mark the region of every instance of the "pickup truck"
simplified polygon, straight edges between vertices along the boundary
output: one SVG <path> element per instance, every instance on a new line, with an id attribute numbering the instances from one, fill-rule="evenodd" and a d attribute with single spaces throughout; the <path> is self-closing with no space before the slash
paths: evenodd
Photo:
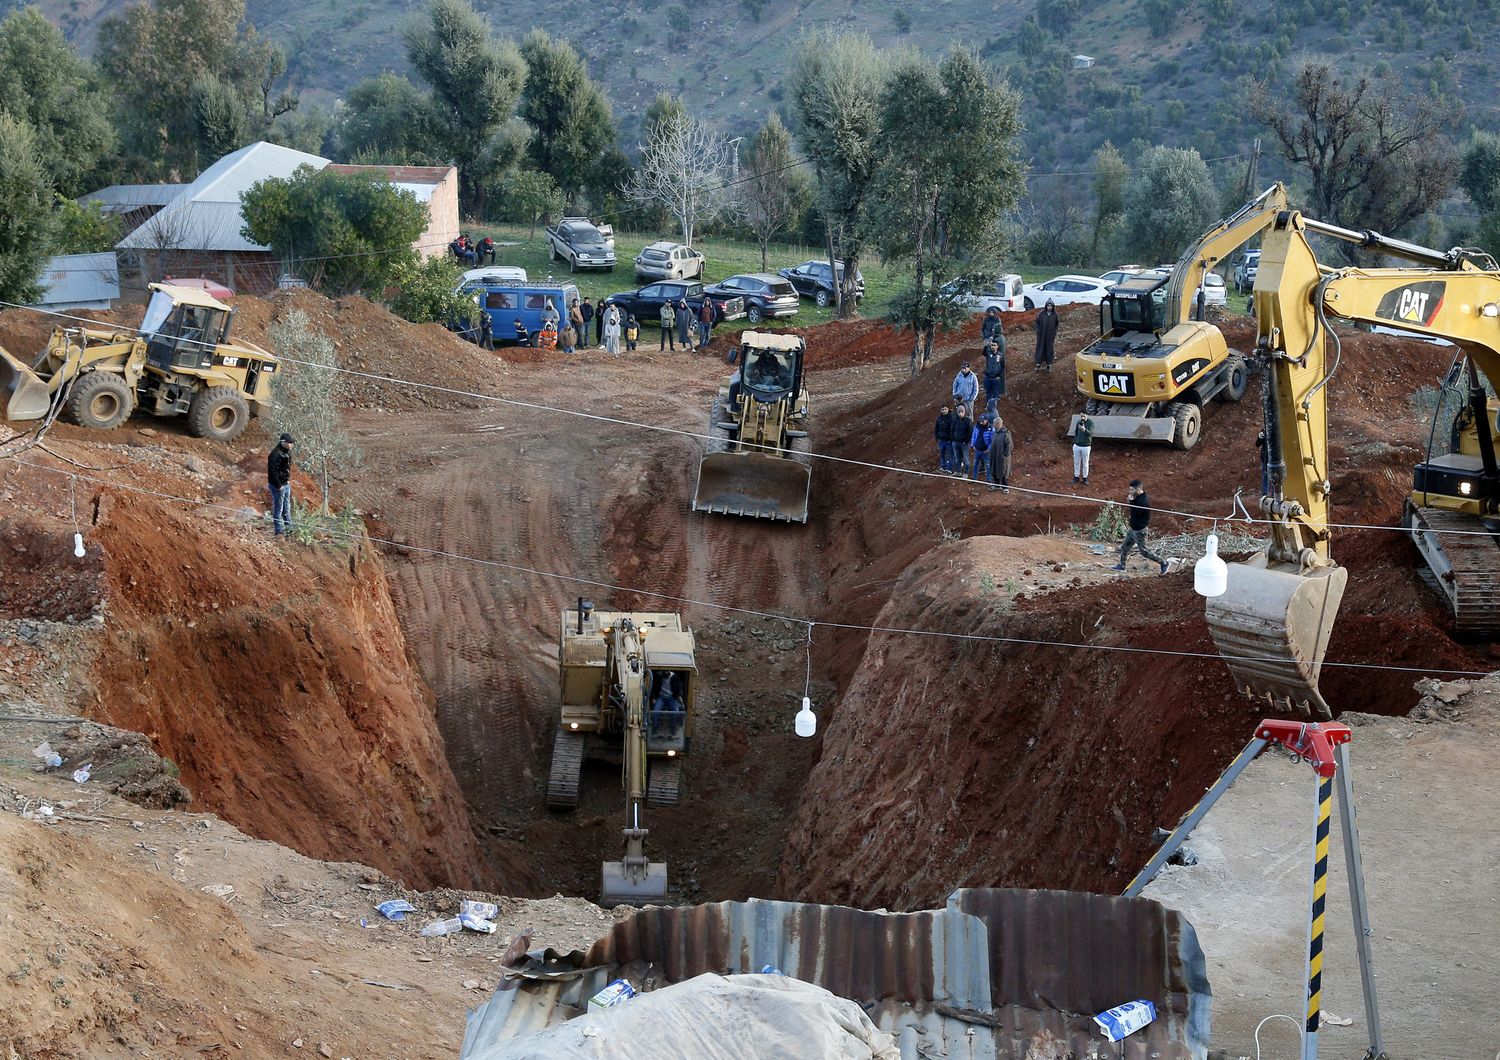
<path id="1" fill-rule="evenodd" d="M 705 298 L 709 298 L 715 308 L 715 324 L 744 317 L 747 313 L 743 297 L 723 297 L 707 294 L 702 282 L 681 280 L 664 281 L 649 284 L 635 291 L 621 292 L 609 296 L 600 302 L 601 309 L 609 305 L 619 306 L 622 312 L 634 315 L 644 327 L 659 322 L 662 304 L 668 301 L 675 302 L 686 299 L 696 318 Z"/>
<path id="2" fill-rule="evenodd" d="M 602 229 L 610 226 L 597 226 L 585 217 L 564 217 L 555 225 L 546 227 L 549 255 L 551 261 L 565 260 L 569 263 L 570 271 L 575 273 L 582 269 L 600 269 L 612 272 L 617 262 L 611 230 L 607 235 Z"/>
<path id="3" fill-rule="evenodd" d="M 1246 293 L 1253 289 L 1257 274 L 1260 255 L 1260 250 L 1250 250 L 1245 252 L 1234 268 L 1233 278 L 1236 289 L 1239 293 Z"/>

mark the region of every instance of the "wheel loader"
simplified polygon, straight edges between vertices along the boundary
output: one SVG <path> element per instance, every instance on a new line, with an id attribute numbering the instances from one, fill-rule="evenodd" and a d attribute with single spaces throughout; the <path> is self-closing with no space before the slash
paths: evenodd
<path id="1" fill-rule="evenodd" d="M 1101 338 L 1076 357 L 1077 389 L 1085 399 L 1085 412 L 1094 420 L 1093 438 L 1165 442 L 1185 451 L 1196 445 L 1202 434 L 1204 409 L 1212 400 L 1239 402 L 1247 387 L 1248 367 L 1244 355 L 1229 349 L 1220 330 L 1208 321 L 1192 319 L 1194 302 L 1207 272 L 1269 226 L 1288 205 L 1284 186 L 1278 182 L 1197 240 L 1181 257 L 1166 278 L 1155 272 L 1132 277 L 1113 287 L 1100 307 Z M 1078 419 L 1076 415 L 1069 424 L 1070 435 Z"/>
<path id="2" fill-rule="evenodd" d="M 601 905 L 660 903 L 666 897 L 667 865 L 649 860 L 645 853 L 646 828 L 641 815 L 645 805 L 670 806 L 678 803 L 682 766 L 691 742 L 697 684 L 694 636 L 677 614 L 597 611 L 589 601 L 579 599 L 576 608 L 562 613 L 559 651 L 561 703 L 548 784 L 547 803 L 551 809 L 572 810 L 577 804 L 584 760 L 596 757 L 620 763 L 626 799 L 623 858 L 602 864 Z"/>
<path id="3" fill-rule="evenodd" d="M 811 475 L 807 429 L 809 410 L 804 374 L 805 341 L 794 335 L 747 331 L 741 334 L 740 367 L 720 388 L 710 411 L 708 449 L 700 464 L 693 504 L 694 511 L 737 515 L 805 524 Z"/>
<path id="4" fill-rule="evenodd" d="M 1341 355 L 1339 339 L 1328 323 L 1330 317 L 1388 326 L 1452 341 L 1465 353 L 1470 409 L 1447 452 L 1415 466 L 1412 490 L 1404 506 L 1404 523 L 1453 611 L 1457 631 L 1493 637 L 1500 633 L 1500 474 L 1495 451 L 1493 410 L 1488 406 L 1481 374 L 1493 385 L 1500 383 L 1500 267 L 1487 255 L 1461 249 L 1437 251 L 1370 232 L 1345 229 L 1286 210 L 1265 234 L 1254 290 L 1258 335 L 1255 356 L 1265 363 L 1263 477 L 1269 487 L 1259 504 L 1272 530 L 1269 547 L 1246 562 L 1228 564 L 1227 591 L 1206 601 L 1206 618 L 1213 638 L 1241 691 L 1307 717 L 1331 718 L 1332 710 L 1318 689 L 1320 672 L 1348 573 L 1331 558 L 1330 497 L 1334 486 L 1327 435 L 1329 387 Z M 1331 269 L 1318 263 L 1307 233 L 1351 243 L 1420 267 Z"/>
<path id="5" fill-rule="evenodd" d="M 139 332 L 82 327 L 58 327 L 35 362 L 29 366 L 0 348 L 0 392 L 6 396 L 5 416 L 12 421 L 44 420 L 60 412 L 79 425 L 99 429 L 117 428 L 139 407 L 159 416 L 186 414 L 190 431 L 200 437 L 230 442 L 244 431 L 252 415 L 260 415 L 270 407 L 272 379 L 280 364 L 275 356 L 249 343 L 228 344 L 233 310 L 202 290 L 166 284 L 151 284 L 151 297 Z"/>

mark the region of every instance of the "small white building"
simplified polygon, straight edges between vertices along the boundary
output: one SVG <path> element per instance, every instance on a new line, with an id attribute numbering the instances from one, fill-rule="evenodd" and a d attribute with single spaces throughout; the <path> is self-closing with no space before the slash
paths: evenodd
<path id="1" fill-rule="evenodd" d="M 111 309 L 120 296 L 119 272 L 114 252 L 61 255 L 52 257 L 40 278 L 45 291 L 34 307 L 55 311 L 84 309 L 99 310 Z"/>
<path id="2" fill-rule="evenodd" d="M 1096 62 L 1095 58 L 1090 56 L 1080 54 L 1073 56 L 1073 67 L 1075 70 L 1080 69 L 1086 69 L 1092 67 Z"/>

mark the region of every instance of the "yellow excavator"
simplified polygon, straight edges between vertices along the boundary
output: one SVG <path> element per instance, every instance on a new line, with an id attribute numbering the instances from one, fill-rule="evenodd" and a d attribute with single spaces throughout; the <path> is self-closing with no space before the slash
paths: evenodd
<path id="1" fill-rule="evenodd" d="M 247 342 L 228 343 L 234 310 L 202 290 L 167 284 L 152 284 L 150 299 L 139 331 L 59 326 L 31 366 L 0 348 L 0 393 L 5 394 L 5 416 L 13 421 L 48 420 L 60 413 L 82 426 L 107 430 L 121 425 L 138 406 L 158 416 L 186 414 L 191 434 L 230 442 L 244 431 L 251 417 L 270 408 L 271 381 L 280 364 L 275 356 Z"/>
<path id="2" fill-rule="evenodd" d="M 623 859 L 602 864 L 600 905 L 659 903 L 665 899 L 668 881 L 665 863 L 651 861 L 644 851 L 649 832 L 641 818 L 644 805 L 677 805 L 682 765 L 691 741 L 697 685 L 694 636 L 675 613 L 600 612 L 580 597 L 576 608 L 562 613 L 559 654 L 561 706 L 548 783 L 547 804 L 551 809 L 570 810 L 577 806 L 583 764 L 586 758 L 619 759 L 626 798 Z"/>
<path id="3" fill-rule="evenodd" d="M 1101 305 L 1101 338 L 1076 357 L 1077 389 L 1085 399 L 1085 410 L 1094 422 L 1094 438 L 1165 442 L 1185 451 L 1198 443 L 1202 433 L 1204 408 L 1212 401 L 1239 402 L 1247 389 L 1248 369 L 1244 355 L 1229 349 L 1220 329 L 1205 320 L 1194 319 L 1194 304 L 1207 272 L 1271 225 L 1288 204 L 1285 187 L 1278 182 L 1199 238 L 1186 250 L 1168 276 L 1151 272 L 1130 278 L 1112 288 Z M 1077 421 L 1077 415 L 1069 424 L 1070 435 Z"/>
<path id="4" fill-rule="evenodd" d="M 1247 562 L 1229 564 L 1227 591 L 1207 601 L 1208 627 L 1240 690 L 1280 708 L 1325 719 L 1332 714 L 1318 687 L 1321 666 L 1348 575 L 1330 556 L 1329 499 L 1332 488 L 1327 439 L 1328 388 L 1341 356 L 1340 340 L 1327 321 L 1334 316 L 1453 341 L 1466 356 L 1470 414 L 1453 451 L 1416 465 L 1412 490 L 1404 507 L 1404 523 L 1447 598 L 1460 633 L 1500 634 L 1500 476 L 1495 457 L 1493 414 L 1479 376 L 1500 383 L 1500 267 L 1482 251 L 1437 251 L 1371 232 L 1346 229 L 1283 210 L 1265 234 L 1253 293 L 1258 333 L 1255 355 L 1265 363 L 1263 473 L 1268 487 L 1259 509 L 1272 522 L 1269 547 Z M 1311 232 L 1413 263 L 1415 267 L 1331 269 L 1320 265 L 1306 237 Z"/>
<path id="5" fill-rule="evenodd" d="M 741 334 L 740 367 L 720 388 L 710 411 L 707 451 L 701 462 L 693 504 L 694 511 L 737 515 L 805 524 L 811 475 L 807 428 L 809 408 L 804 372 L 806 346 L 801 336 L 748 331 Z"/>

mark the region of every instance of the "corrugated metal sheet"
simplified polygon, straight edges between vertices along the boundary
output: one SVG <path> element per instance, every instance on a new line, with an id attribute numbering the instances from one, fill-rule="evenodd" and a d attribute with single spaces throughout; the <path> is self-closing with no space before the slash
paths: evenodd
<path id="1" fill-rule="evenodd" d="M 118 185 L 103 188 L 79 197 L 77 201 L 82 204 L 100 203 L 104 213 L 118 213 L 127 212 L 146 206 L 162 207 L 168 204 L 184 190 L 184 185 L 175 183 L 158 184 Z"/>
<path id="2" fill-rule="evenodd" d="M 1100 1054 L 1091 1016 L 1126 1000 L 1147 999 L 1157 1004 L 1158 1021 L 1128 1041 L 1124 1057 L 1186 1060 L 1207 1054 L 1209 990 L 1195 933 L 1184 918 L 1152 901 L 1055 891 L 972 889 L 956 891 L 942 910 L 889 914 L 840 907 L 756 900 L 642 910 L 598 941 L 578 962 L 588 973 L 569 983 L 509 985 L 471 1015 L 463 1057 L 477 1057 L 488 1046 L 566 1019 L 609 979 L 622 975 L 647 988 L 682 981 L 705 972 L 745 973 L 767 965 L 861 1003 L 879 1027 L 898 1038 L 904 1058 L 959 1057 L 992 1060 L 1060 1055 L 1120 1057 L 1118 1046 Z"/>
<path id="3" fill-rule="evenodd" d="M 107 309 L 120 297 L 118 267 L 113 251 L 103 253 L 62 255 L 53 257 L 40 277 L 45 292 L 35 305 L 53 309 L 76 308 Z"/>

